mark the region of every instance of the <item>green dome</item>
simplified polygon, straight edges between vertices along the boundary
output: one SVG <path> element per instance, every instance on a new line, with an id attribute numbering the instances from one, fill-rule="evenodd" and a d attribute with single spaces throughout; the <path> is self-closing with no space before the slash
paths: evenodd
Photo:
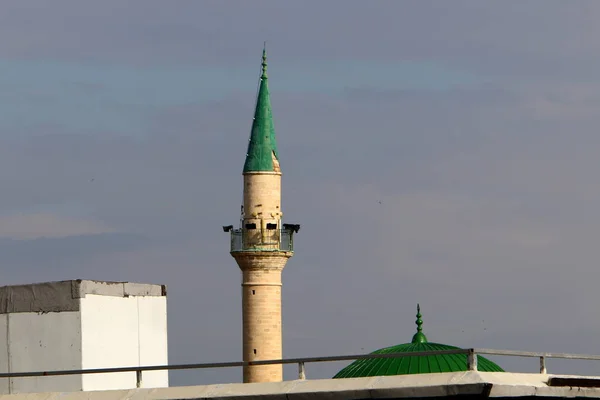
<path id="1" fill-rule="evenodd" d="M 467 354 L 445 354 L 443 355 L 421 356 L 408 356 L 393 358 L 358 359 L 337 373 L 333 378 L 347 378 L 431 373 L 467 371 Z M 459 349 L 458 347 L 428 342 L 426 337 L 422 332 L 422 323 L 420 309 L 418 305 L 417 322 L 417 332 L 413 337 L 412 342 L 380 349 L 370 354 L 384 354 L 406 352 L 405 353 Z M 505 372 L 497 364 L 481 356 L 477 356 L 477 370 L 485 372 Z"/>

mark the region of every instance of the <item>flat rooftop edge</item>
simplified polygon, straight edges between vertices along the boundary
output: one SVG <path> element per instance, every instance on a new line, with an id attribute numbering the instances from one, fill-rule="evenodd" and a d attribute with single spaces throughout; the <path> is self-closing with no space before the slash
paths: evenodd
<path id="1" fill-rule="evenodd" d="M 95 295 L 126 298 L 144 296 L 159 297 L 166 296 L 166 285 L 150 284 L 127 282 L 115 282 L 77 279 L 72 280 L 5 286 L 0 287 L 0 314 L 31 312 L 55 312 L 80 311 L 80 300 L 88 295 Z"/>
<path id="2" fill-rule="evenodd" d="M 300 380 L 269 383 L 237 383 L 179 387 L 58 393 L 28 393 L 5 395 L 0 395 L 0 400 L 91 400 L 120 400 L 215 399 L 240 400 L 244 399 L 295 400 L 325 399 L 330 400 L 402 399 L 443 398 L 520 398 L 524 397 L 553 398 L 579 397 L 600 398 L 600 387 L 553 387 L 547 384 L 550 378 L 584 378 L 580 376 L 569 376 L 519 373 L 466 371 L 466 372 L 419 374 L 360 378 L 307 380 Z"/>

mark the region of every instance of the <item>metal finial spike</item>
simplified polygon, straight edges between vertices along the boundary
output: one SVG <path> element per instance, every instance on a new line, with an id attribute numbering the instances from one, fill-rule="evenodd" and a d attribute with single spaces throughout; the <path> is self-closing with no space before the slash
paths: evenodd
<path id="1" fill-rule="evenodd" d="M 262 56 L 262 73 L 261 78 L 267 78 L 267 65 L 266 46 L 266 42 L 265 40 L 264 44 Z"/>
<path id="2" fill-rule="evenodd" d="M 413 344 L 423 343 L 427 343 L 427 339 L 425 335 L 423 333 L 423 327 L 422 329 L 423 322 L 421 318 L 422 316 L 420 311 L 420 306 L 421 305 L 417 304 L 417 316 L 416 314 L 417 319 L 416 321 L 417 327 L 417 331 L 414 335 L 412 341 Z"/>

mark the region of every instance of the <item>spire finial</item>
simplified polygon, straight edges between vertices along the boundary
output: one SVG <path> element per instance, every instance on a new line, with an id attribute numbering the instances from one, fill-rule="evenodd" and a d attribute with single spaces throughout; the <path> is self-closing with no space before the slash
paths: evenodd
<path id="1" fill-rule="evenodd" d="M 266 42 L 265 40 L 264 44 L 262 56 L 262 71 L 261 78 L 263 79 L 267 78 L 267 65 L 266 46 Z"/>
<path id="2" fill-rule="evenodd" d="M 417 326 L 417 333 L 413 336 L 412 343 L 425 343 L 428 341 L 427 340 L 426 336 L 422 333 L 423 329 L 422 327 L 423 323 L 420 307 L 420 304 L 417 304 L 417 312 L 416 316 L 417 318 L 415 322 Z"/>

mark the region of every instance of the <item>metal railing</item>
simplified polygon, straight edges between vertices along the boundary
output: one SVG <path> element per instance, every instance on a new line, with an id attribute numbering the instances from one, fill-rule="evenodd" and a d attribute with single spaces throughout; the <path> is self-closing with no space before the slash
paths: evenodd
<path id="1" fill-rule="evenodd" d="M 275 229 L 271 230 L 253 229 L 233 229 L 231 232 L 231 245 L 230 252 L 253 251 L 284 251 L 289 252 L 293 251 L 293 231 L 286 229 Z"/>
<path id="2" fill-rule="evenodd" d="M 0 373 L 0 378 L 16 378 L 50 376 L 79 375 L 105 373 L 136 372 L 136 387 L 142 387 L 142 372 L 165 370 L 169 371 L 199 369 L 227 368 L 279 364 L 298 364 L 298 378 L 302 380 L 306 379 L 306 363 L 332 362 L 339 361 L 352 361 L 362 359 L 370 359 L 393 358 L 408 356 L 425 356 L 459 354 L 467 355 L 467 365 L 469 371 L 477 371 L 477 355 L 511 356 L 535 358 L 539 358 L 539 372 L 547 375 L 546 359 L 557 359 L 595 360 L 600 361 L 600 355 L 593 355 L 562 353 L 549 353 L 471 348 L 467 349 L 456 349 L 432 351 L 353 355 L 304 358 L 293 358 L 277 360 L 269 360 L 245 362 L 232 362 L 185 364 L 107 368 L 70 370 Z"/>

